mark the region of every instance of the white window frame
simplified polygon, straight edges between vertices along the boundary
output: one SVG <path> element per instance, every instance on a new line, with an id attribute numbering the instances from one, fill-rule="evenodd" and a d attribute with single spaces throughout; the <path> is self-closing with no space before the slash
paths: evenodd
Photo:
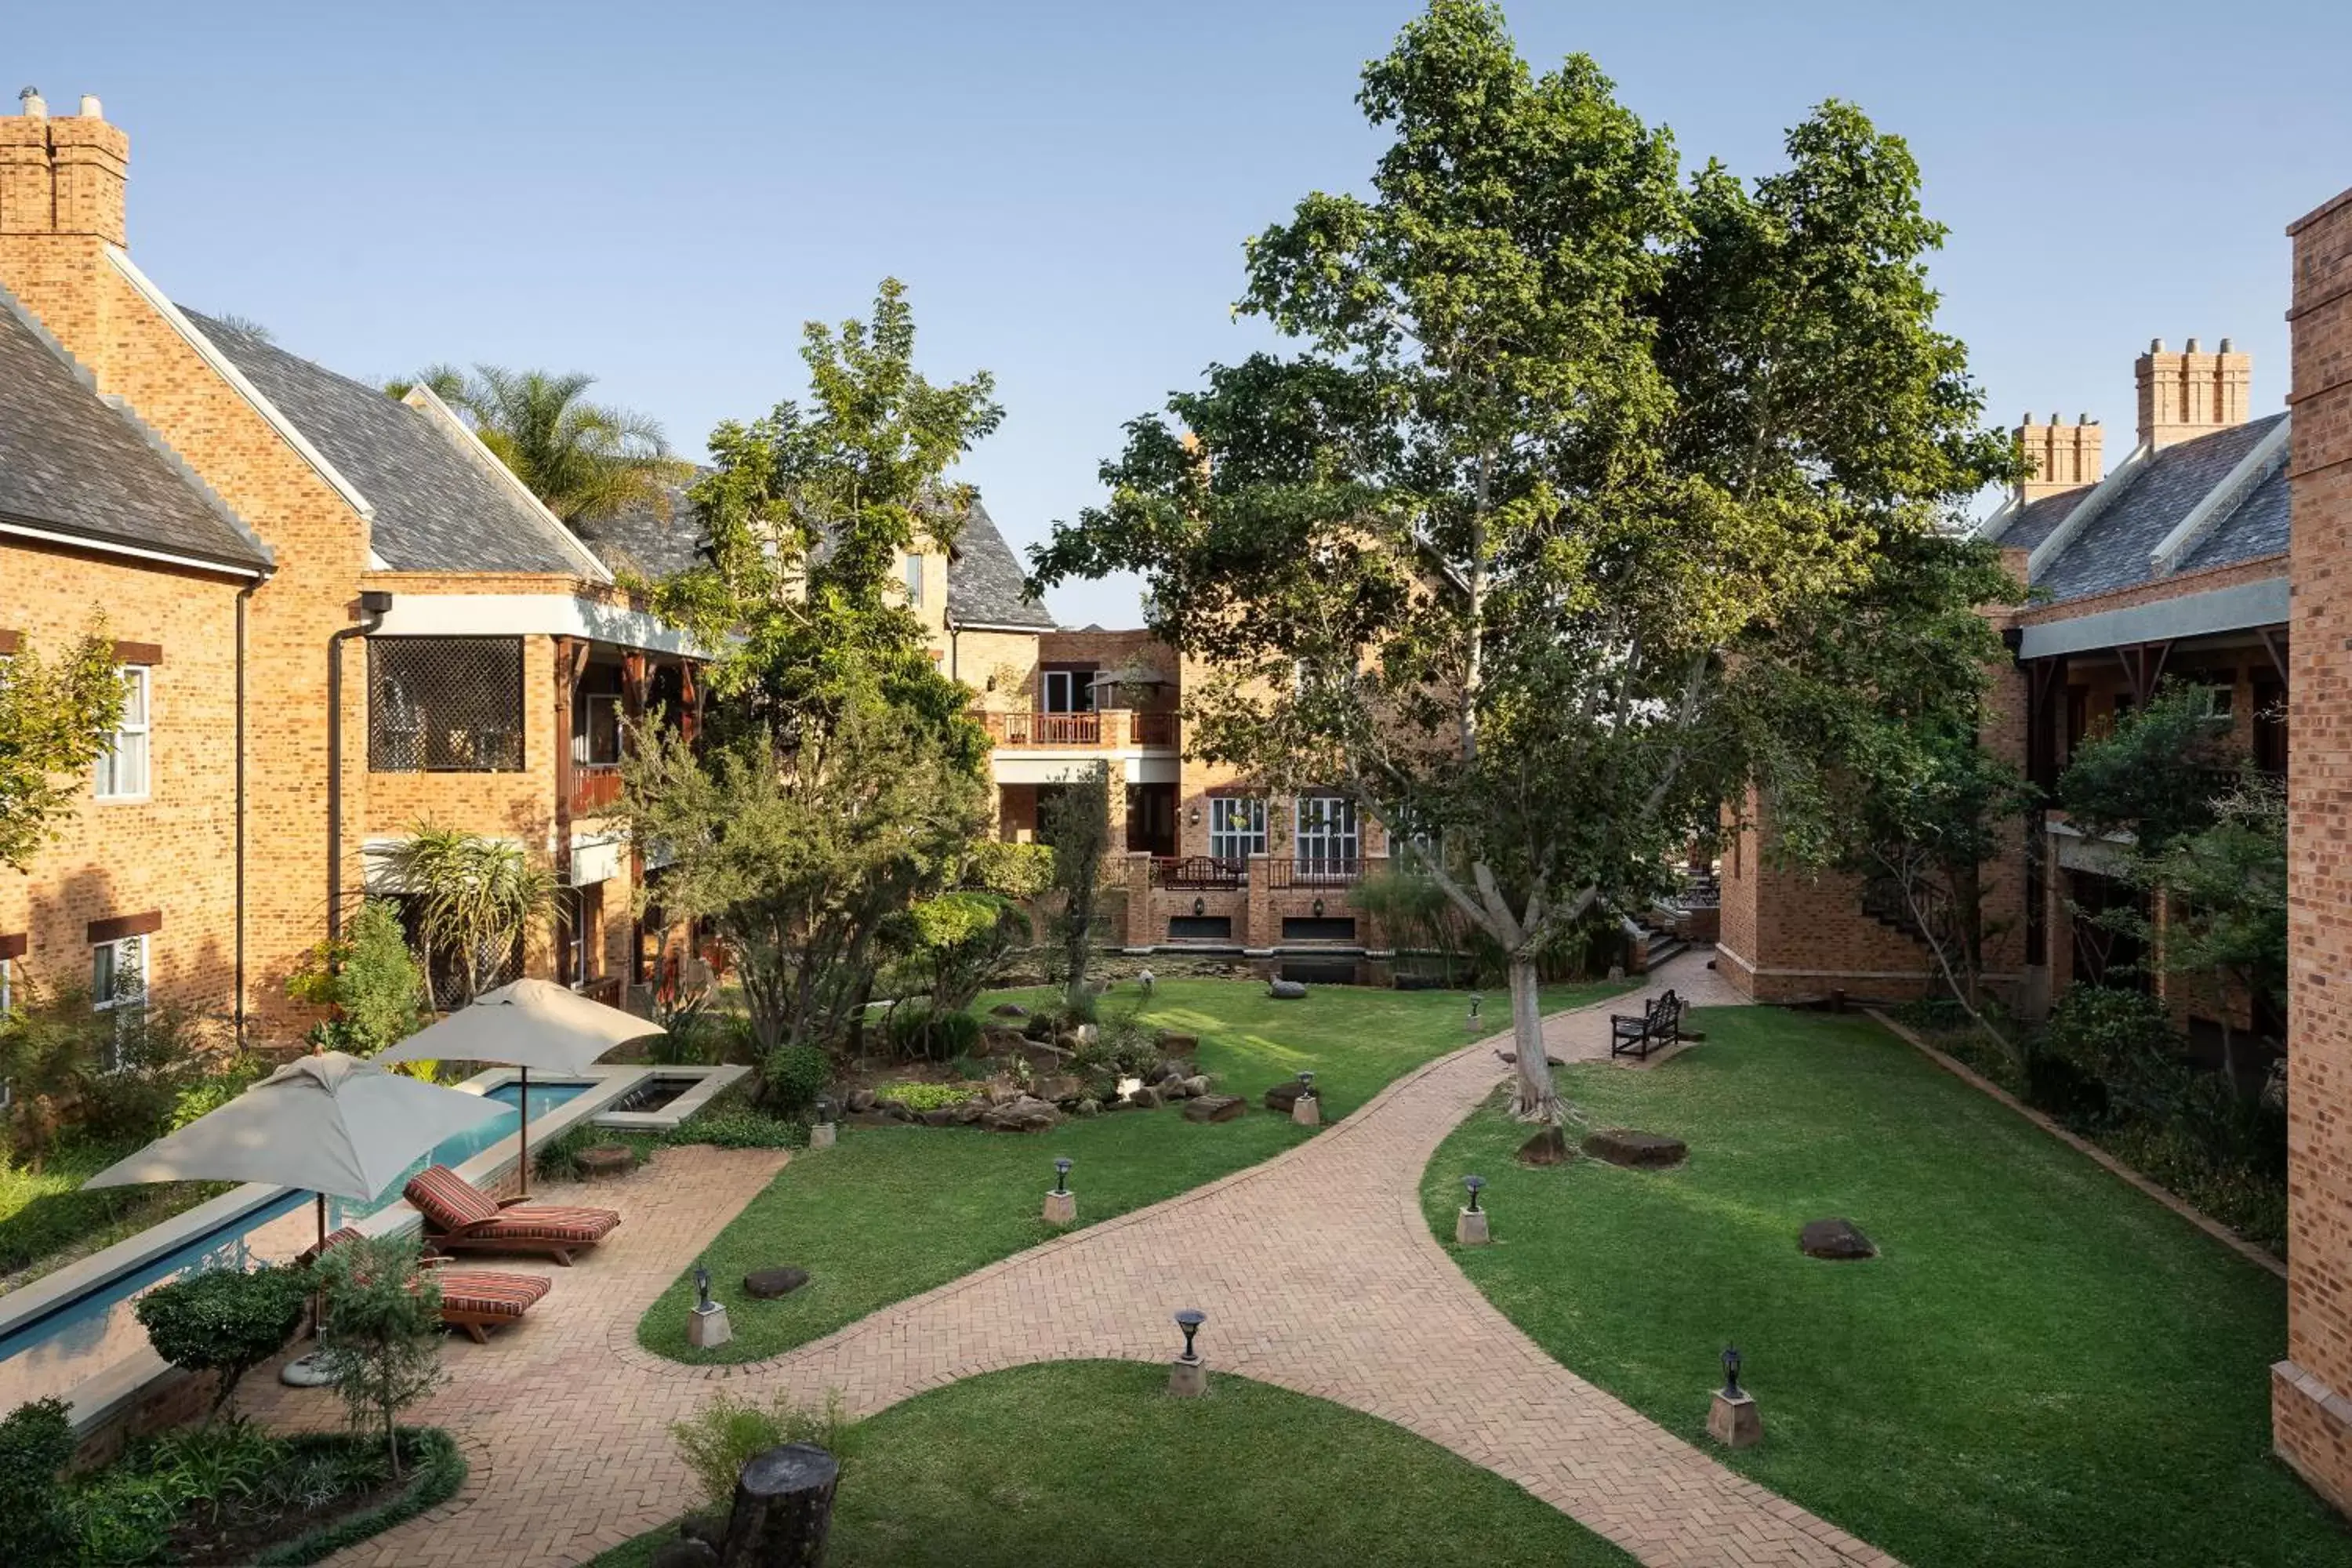
<path id="1" fill-rule="evenodd" d="M 582 724 L 575 758 L 577 764 L 588 766 L 614 766 L 624 760 L 626 744 L 625 715 L 625 697 L 619 693 L 589 693 L 584 695 Z M 601 759 L 596 753 L 599 704 L 612 709 L 611 732 L 614 738 L 614 755 Z"/>
<path id="2" fill-rule="evenodd" d="M 128 1021 L 143 1012 L 148 998 L 151 952 L 148 934 L 142 933 L 92 945 L 92 1007 L 95 1012 L 115 1016 L 113 1058 L 105 1064 L 108 1070 L 120 1071 L 126 1065 L 121 1056 L 121 1040 Z M 121 984 L 127 959 L 138 980 L 135 987 L 125 992 Z M 102 962 L 107 972 L 107 982 L 101 985 L 100 975 Z"/>
<path id="3" fill-rule="evenodd" d="M 920 552 L 910 552 L 904 556 L 902 562 L 902 580 L 910 605 L 919 611 L 923 605 L 926 578 L 926 558 Z"/>
<path id="4" fill-rule="evenodd" d="M 1093 669 L 1051 668 L 1040 671 L 1040 694 L 1041 710 L 1051 713 L 1087 713 L 1096 711 L 1093 687 L 1098 672 Z"/>
<path id="5" fill-rule="evenodd" d="M 1294 800 L 1294 863 L 1303 874 L 1339 874 L 1351 871 L 1360 863 L 1362 840 L 1360 816 L 1353 800 L 1340 795 L 1300 795 Z"/>
<path id="6" fill-rule="evenodd" d="M 1209 855 L 1213 858 L 1243 862 L 1252 855 L 1266 853 L 1269 847 L 1267 803 L 1263 797 L 1213 796 L 1210 800 Z"/>
<path id="7" fill-rule="evenodd" d="M 93 763 L 93 799 L 103 802 L 134 802 L 146 800 L 151 795 L 152 768 L 153 691 L 151 666 L 124 664 L 117 668 L 126 686 L 123 720 L 120 721 L 105 752 Z M 138 738 L 139 770 L 135 788 L 124 788 L 118 764 L 125 738 Z M 130 718 L 135 695 L 138 719 Z"/>

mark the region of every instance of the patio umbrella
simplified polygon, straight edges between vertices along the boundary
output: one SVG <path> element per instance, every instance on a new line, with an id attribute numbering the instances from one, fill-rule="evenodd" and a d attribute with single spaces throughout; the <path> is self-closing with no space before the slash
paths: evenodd
<path id="1" fill-rule="evenodd" d="M 458 1059 L 502 1064 L 520 1068 L 519 1191 L 527 1195 L 529 1173 L 529 1081 L 532 1068 L 566 1076 L 582 1074 L 601 1056 L 622 1043 L 663 1032 L 657 1024 L 593 1000 L 550 981 L 525 978 L 481 994 L 474 1003 L 379 1054 L 375 1060 L 386 1063 L 423 1059 Z"/>
<path id="2" fill-rule="evenodd" d="M 182 1180 L 266 1182 L 315 1192 L 320 1241 L 325 1238 L 325 1200 L 330 1194 L 363 1201 L 374 1199 L 417 1158 L 445 1139 L 475 1127 L 500 1112 L 495 1100 L 386 1071 L 382 1066 L 338 1051 L 297 1058 L 230 1101 L 99 1173 L 83 1184 L 90 1188 Z"/>

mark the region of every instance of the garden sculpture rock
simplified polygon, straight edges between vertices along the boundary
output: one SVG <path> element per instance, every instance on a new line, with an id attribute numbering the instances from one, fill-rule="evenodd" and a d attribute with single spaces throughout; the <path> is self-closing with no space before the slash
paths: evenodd
<path id="1" fill-rule="evenodd" d="M 1287 1000 L 1304 999 L 1307 994 L 1307 988 L 1305 983 L 1277 978 L 1269 983 L 1268 995 L 1274 999 Z"/>
<path id="2" fill-rule="evenodd" d="M 1858 1260 L 1877 1257 L 1877 1247 L 1851 1222 L 1843 1218 L 1825 1218 L 1808 1223 L 1802 1228 L 1800 1238 L 1801 1250 L 1808 1256 L 1827 1260 Z"/>
<path id="3" fill-rule="evenodd" d="M 1246 1109 L 1246 1101 L 1237 1096 L 1208 1094 L 1186 1102 L 1182 1113 L 1185 1120 L 1203 1123 L 1214 1123 L 1229 1121 L 1243 1115 Z"/>

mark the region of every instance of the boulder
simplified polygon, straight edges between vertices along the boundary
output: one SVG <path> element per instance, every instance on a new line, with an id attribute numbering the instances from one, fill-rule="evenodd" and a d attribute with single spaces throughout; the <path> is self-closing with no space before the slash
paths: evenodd
<path id="1" fill-rule="evenodd" d="M 1573 1156 L 1562 1130 L 1555 1125 L 1543 1129 L 1523 1143 L 1515 1157 L 1519 1163 L 1529 1166 L 1554 1166 L 1568 1163 Z"/>
<path id="2" fill-rule="evenodd" d="M 942 1127 L 954 1124 L 957 1121 L 960 1107 L 956 1104 L 948 1104 L 932 1108 L 921 1113 L 921 1119 L 925 1125 L 932 1127 Z"/>
<path id="3" fill-rule="evenodd" d="M 1091 1117 L 1100 1114 L 1103 1108 L 1100 1101 L 1091 1097 L 1079 1099 L 1071 1109 L 1073 1114 L 1081 1118 Z"/>
<path id="4" fill-rule="evenodd" d="M 751 1299 L 761 1300 L 779 1299 L 804 1286 L 811 1279 L 808 1271 L 795 1267 L 778 1267 L 755 1271 L 743 1277 L 742 1289 Z"/>
<path id="5" fill-rule="evenodd" d="M 1058 1047 L 1041 1042 L 1024 1041 L 1017 1047 L 1015 1054 L 1028 1064 L 1033 1073 L 1050 1073 L 1061 1070 L 1070 1058 L 1072 1053 Z"/>
<path id="6" fill-rule="evenodd" d="M 1268 994 L 1272 999 L 1293 1000 L 1304 999 L 1307 994 L 1307 988 L 1305 983 L 1277 978 L 1269 982 Z"/>
<path id="7" fill-rule="evenodd" d="M 1207 1094 L 1190 1100 L 1185 1104 L 1182 1113 L 1185 1120 L 1195 1122 L 1211 1123 L 1229 1121 L 1243 1115 L 1246 1109 L 1246 1101 L 1238 1096 Z"/>
<path id="8" fill-rule="evenodd" d="M 953 1114 L 951 1120 L 956 1125 L 970 1125 L 976 1122 L 986 1110 L 989 1103 L 984 1098 L 977 1096 L 956 1103 L 951 1109 Z"/>
<path id="9" fill-rule="evenodd" d="M 1877 1257 L 1877 1247 L 1852 1222 L 1843 1218 L 1825 1218 L 1805 1224 L 1801 1232 L 1800 1247 L 1806 1256 L 1829 1260 L 1858 1260 Z"/>
<path id="10" fill-rule="evenodd" d="M 1159 1090 L 1150 1086 L 1140 1086 L 1129 1092 L 1126 1102 L 1134 1108 L 1146 1110 L 1157 1108 L 1164 1102 Z"/>
<path id="11" fill-rule="evenodd" d="M 1263 1102 L 1266 1109 L 1286 1116 L 1292 1114 L 1297 1100 L 1307 1092 L 1307 1086 L 1293 1078 L 1276 1084 L 1264 1094 Z"/>
<path id="12" fill-rule="evenodd" d="M 997 1026 L 989 1026 L 982 1031 L 978 1053 L 982 1057 L 1002 1056 L 1017 1052 L 1029 1043 L 1029 1038 L 1019 1030 Z"/>
<path id="13" fill-rule="evenodd" d="M 978 1124 L 988 1131 L 1003 1132 L 1030 1132 L 1040 1131 L 1059 1124 L 1064 1120 L 1061 1111 L 1050 1102 L 1026 1096 L 1007 1103 L 992 1107 L 980 1119 Z"/>
<path id="14" fill-rule="evenodd" d="M 1084 1087 L 1082 1080 L 1075 1075 L 1057 1074 L 1040 1077 L 1035 1080 L 1033 1091 L 1035 1098 L 1058 1103 L 1076 1100 L 1081 1096 Z"/>
<path id="15" fill-rule="evenodd" d="M 851 1091 L 846 1098 L 845 1104 L 847 1110 L 852 1113 L 869 1111 L 876 1108 L 877 1097 L 872 1089 L 861 1088 Z"/>
<path id="16" fill-rule="evenodd" d="M 1687 1156 L 1686 1145 L 1682 1140 L 1621 1128 L 1597 1130 L 1581 1140 L 1583 1152 L 1612 1164 L 1630 1168 L 1657 1169 L 1680 1164 Z"/>
<path id="17" fill-rule="evenodd" d="M 1181 1080 L 1181 1089 L 1187 1098 L 1197 1098 L 1209 1094 L 1212 1087 L 1211 1079 L 1203 1075 L 1196 1075 Z"/>
<path id="18" fill-rule="evenodd" d="M 989 1009 L 990 1015 L 997 1017 L 1016 1019 L 1024 1018 L 1029 1016 L 1029 1010 L 1018 1003 L 1006 1002 L 999 1004 Z"/>
<path id="19" fill-rule="evenodd" d="M 721 1560 L 716 1548 L 700 1540 L 681 1538 L 663 1543 L 649 1559 L 649 1568 L 717 1568 Z"/>
<path id="20" fill-rule="evenodd" d="M 1175 1061 L 1164 1059 L 1144 1076 L 1146 1080 L 1155 1085 L 1162 1085 L 1188 1076 L 1181 1065 Z"/>
<path id="21" fill-rule="evenodd" d="M 1517 1065 L 1517 1056 L 1515 1050 L 1507 1050 L 1496 1051 L 1497 1058 L 1506 1065 Z M 1555 1068 L 1565 1068 L 1568 1064 L 1559 1058 L 1547 1054 L 1546 1060 L 1549 1066 Z"/>
<path id="22" fill-rule="evenodd" d="M 1162 1050 L 1171 1053 L 1190 1054 L 1197 1050 L 1199 1040 L 1197 1035 L 1163 1031 L 1157 1035 L 1157 1043 Z"/>

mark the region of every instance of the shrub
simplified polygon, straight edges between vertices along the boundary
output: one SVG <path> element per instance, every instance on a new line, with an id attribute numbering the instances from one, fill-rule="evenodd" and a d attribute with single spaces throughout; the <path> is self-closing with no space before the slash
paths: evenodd
<path id="1" fill-rule="evenodd" d="M 646 1059 L 656 1065 L 711 1065 L 725 1058 L 730 1039 L 728 1017 L 710 1010 L 706 1004 L 696 1002 L 680 1008 L 669 1017 L 664 1033 L 651 1037 L 646 1042 Z"/>
<path id="2" fill-rule="evenodd" d="M 440 1289 L 431 1272 L 419 1267 L 417 1244 L 413 1236 L 352 1239 L 323 1255 L 315 1266 L 323 1277 L 326 1327 L 324 1360 L 356 1430 L 380 1426 L 394 1476 L 400 1475 L 397 1412 L 429 1394 L 442 1380 L 439 1360 Z"/>
<path id="3" fill-rule="evenodd" d="M 248 1273 L 228 1268 L 208 1269 L 163 1286 L 139 1299 L 133 1310 L 158 1356 L 191 1373 L 214 1372 L 220 1377 L 207 1421 L 231 1401 L 237 1383 L 249 1369 L 284 1347 L 299 1323 L 306 1281 L 293 1271 L 265 1267 Z"/>
<path id="4" fill-rule="evenodd" d="M 674 1145 L 702 1144 L 726 1149 L 780 1149 L 799 1147 L 806 1142 L 806 1130 L 803 1124 L 773 1117 L 740 1102 L 708 1107 L 666 1135 L 666 1142 Z"/>
<path id="5" fill-rule="evenodd" d="M 229 1507 L 273 1497 L 273 1481 L 288 1465 L 289 1445 L 240 1418 L 234 1417 L 215 1425 L 171 1432 L 156 1439 L 138 1468 L 174 1497 L 179 1507 L 199 1506 L 215 1523 Z"/>
<path id="6" fill-rule="evenodd" d="M 2043 1030 L 2042 1047 L 2108 1087 L 2119 1099 L 2146 1104 L 2147 1089 L 2168 1078 L 2179 1059 L 2180 1043 L 2160 1001 L 2141 992 L 2095 985 L 2077 985 L 2070 989 L 2054 1008 Z"/>
<path id="7" fill-rule="evenodd" d="M 894 1083 L 882 1086 L 875 1091 L 877 1099 L 903 1105 L 913 1110 L 925 1111 L 961 1103 L 974 1098 L 981 1091 L 970 1086 L 936 1083 Z"/>
<path id="8" fill-rule="evenodd" d="M 765 1086 L 763 1102 L 783 1118 L 805 1120 L 833 1079 L 832 1062 L 826 1053 L 817 1047 L 803 1044 L 782 1047 L 769 1057 L 762 1074 Z"/>
<path id="9" fill-rule="evenodd" d="M 787 1394 L 779 1393 L 767 1406 L 719 1394 L 669 1429 L 682 1459 L 699 1482 L 708 1506 L 725 1508 L 731 1500 L 743 1466 L 758 1455 L 785 1443 L 804 1442 L 824 1448 L 845 1469 L 859 1444 L 859 1423 L 846 1414 L 839 1391 L 829 1391 L 823 1407 L 797 1405 Z"/>
<path id="10" fill-rule="evenodd" d="M 934 1012 L 926 1005 L 916 1002 L 897 1006 L 888 1014 L 883 1029 L 889 1052 L 896 1058 L 943 1061 L 971 1054 L 980 1043 L 984 1026 L 979 1017 L 968 1012 Z"/>
<path id="11" fill-rule="evenodd" d="M 543 1180 L 579 1180 L 584 1173 L 579 1158 L 583 1152 L 593 1147 L 618 1146 L 630 1150 L 633 1165 L 642 1163 L 652 1147 L 653 1138 L 646 1134 L 624 1132 L 583 1122 L 576 1124 L 534 1151 L 533 1173 Z"/>
<path id="12" fill-rule="evenodd" d="M 175 1131 L 230 1102 L 270 1070 L 260 1057 L 240 1052 L 220 1071 L 184 1086 L 178 1091 L 169 1121 L 169 1130 Z"/>
<path id="13" fill-rule="evenodd" d="M 425 976 L 410 950 L 397 912 L 388 901 L 369 899 L 352 918 L 342 938 L 325 940 L 313 948 L 285 987 L 289 999 L 331 1009 L 331 1016 L 310 1031 L 312 1044 L 370 1057 L 418 1029 Z"/>
<path id="14" fill-rule="evenodd" d="M 26 1568 L 72 1568 L 77 1557 L 75 1528 L 59 1475 L 72 1458 L 76 1445 L 67 1401 L 50 1397 L 19 1405 L 0 1425 L 0 1521 L 5 1521 L 10 1562 Z"/>

